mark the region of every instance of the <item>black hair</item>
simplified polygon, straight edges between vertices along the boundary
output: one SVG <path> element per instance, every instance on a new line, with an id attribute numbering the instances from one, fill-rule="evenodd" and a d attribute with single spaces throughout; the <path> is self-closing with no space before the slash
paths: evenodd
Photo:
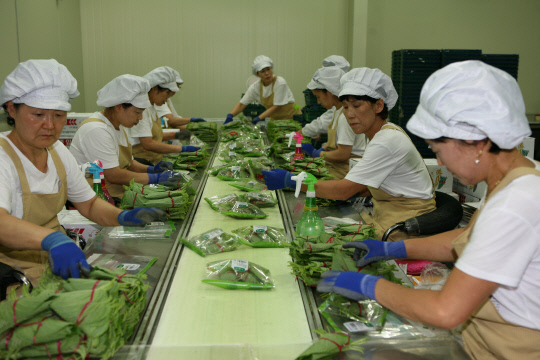
<path id="1" fill-rule="evenodd" d="M 124 103 L 120 104 L 125 109 L 127 109 L 135 105 L 133 105 L 129 103 Z M 114 106 L 113 106 L 105 108 L 105 112 L 112 113 L 116 105 Z"/>
<path id="2" fill-rule="evenodd" d="M 357 95 L 343 95 L 338 98 L 341 102 L 352 99 L 370 102 L 370 103 L 374 104 L 379 100 L 366 95 L 359 96 Z M 387 120 L 389 115 L 389 111 L 386 103 L 384 103 L 384 105 L 383 109 L 380 113 L 376 114 L 384 120 Z"/>
<path id="3" fill-rule="evenodd" d="M 475 140 L 467 142 L 466 140 L 456 139 L 454 140 L 457 140 L 462 143 L 468 145 L 475 145 L 481 142 L 485 142 L 489 141 L 491 144 L 490 148 L 489 148 L 488 152 L 495 154 L 499 154 L 501 150 L 501 148 L 496 144 L 487 138 L 486 139 L 480 140 Z M 434 139 L 430 139 L 430 141 L 432 141 L 436 143 L 443 143 L 450 139 L 452 139 L 448 137 L 441 137 Z"/>
<path id="4" fill-rule="evenodd" d="M 3 107 L 5 112 L 7 115 L 7 124 L 12 127 L 16 126 L 15 125 L 15 121 L 9 114 L 7 109 L 7 105 L 5 104 L 3 104 L 2 107 Z M 18 104 L 14 103 L 13 104 L 16 110 L 20 107 L 21 104 L 17 103 Z"/>

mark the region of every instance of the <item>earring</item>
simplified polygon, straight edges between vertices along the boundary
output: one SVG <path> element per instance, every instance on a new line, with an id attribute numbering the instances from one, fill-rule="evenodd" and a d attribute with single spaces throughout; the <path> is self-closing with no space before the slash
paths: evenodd
<path id="1" fill-rule="evenodd" d="M 479 164 L 480 160 L 478 159 L 476 159 L 475 162 L 475 164 Z"/>
<path id="2" fill-rule="evenodd" d="M 480 160 L 479 158 L 480 158 L 483 153 L 483 152 L 484 151 L 480 150 L 475 161 L 475 164 L 479 164 Z"/>

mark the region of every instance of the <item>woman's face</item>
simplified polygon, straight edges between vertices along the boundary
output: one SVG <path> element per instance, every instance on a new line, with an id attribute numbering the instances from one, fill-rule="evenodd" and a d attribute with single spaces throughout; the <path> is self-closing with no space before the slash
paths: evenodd
<path id="1" fill-rule="evenodd" d="M 324 91 L 319 89 L 315 89 L 313 90 L 312 91 L 313 95 L 317 98 L 317 103 L 321 105 L 323 107 L 328 110 L 332 108 L 333 106 L 332 98 L 332 94 L 328 91 Z"/>
<path id="2" fill-rule="evenodd" d="M 119 116 L 119 120 L 121 125 L 127 128 L 131 128 L 139 123 L 143 116 L 144 109 L 142 109 L 132 106 L 125 108 L 121 105 L 117 105 L 117 109 Z"/>
<path id="3" fill-rule="evenodd" d="M 377 120 L 377 114 L 384 108 L 384 102 L 380 99 L 374 104 L 368 101 L 360 100 L 350 97 L 343 101 L 343 113 L 355 134 L 360 134 L 368 132 L 372 129 Z"/>
<path id="4" fill-rule="evenodd" d="M 272 67 L 267 67 L 257 72 L 257 76 L 262 80 L 264 85 L 268 85 L 272 82 L 273 78 L 273 71 Z"/>
<path id="5" fill-rule="evenodd" d="M 169 93 L 173 93 L 174 94 L 175 93 L 167 89 L 159 91 L 161 90 L 158 88 L 160 87 L 156 86 L 152 88 L 148 94 L 151 104 L 154 105 L 160 106 L 164 104 L 168 98 L 169 97 Z"/>
<path id="6" fill-rule="evenodd" d="M 444 165 L 463 185 L 473 185 L 482 181 L 482 168 L 486 165 L 481 160 L 479 164 L 475 164 L 479 151 L 475 145 L 466 143 L 462 141 L 454 139 L 447 139 L 442 142 L 435 142 L 431 140 L 426 140 L 431 149 L 435 154 L 439 165 Z"/>
<path id="7" fill-rule="evenodd" d="M 31 107 L 23 104 L 17 107 L 10 101 L 6 104 L 9 115 L 15 120 L 15 126 L 14 130 L 21 141 L 28 146 L 35 148 L 45 148 L 54 144 L 58 139 L 66 122 L 68 112 L 60 110 L 43 109 Z"/>

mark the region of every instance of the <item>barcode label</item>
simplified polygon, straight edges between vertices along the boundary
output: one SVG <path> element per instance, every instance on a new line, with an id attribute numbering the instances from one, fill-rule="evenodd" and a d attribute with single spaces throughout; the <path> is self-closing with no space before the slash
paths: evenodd
<path id="1" fill-rule="evenodd" d="M 366 325 L 366 324 L 362 322 L 357 321 L 355 322 L 347 322 L 343 324 L 347 329 L 350 332 L 360 332 L 373 330 L 373 327 L 370 327 Z"/>

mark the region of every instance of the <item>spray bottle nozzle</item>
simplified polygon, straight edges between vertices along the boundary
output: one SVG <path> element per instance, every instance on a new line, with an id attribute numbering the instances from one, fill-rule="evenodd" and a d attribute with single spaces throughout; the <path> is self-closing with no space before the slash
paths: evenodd
<path id="1" fill-rule="evenodd" d="M 291 179 L 296 181 L 296 186 L 295 197 L 298 197 L 300 192 L 302 183 L 306 184 L 308 187 L 306 194 L 309 197 L 315 197 L 315 193 L 314 186 L 318 181 L 316 177 L 310 173 L 302 172 L 296 176 L 292 176 Z"/>
<path id="2" fill-rule="evenodd" d="M 88 171 L 94 174 L 94 179 L 100 179 L 100 173 L 104 172 L 103 171 L 103 170 L 100 166 L 93 162 L 94 163 L 89 163 L 89 166 Z"/>
<path id="3" fill-rule="evenodd" d="M 301 144 L 301 139 L 302 141 L 303 137 L 300 133 L 296 132 L 291 132 L 291 133 L 284 135 L 289 138 L 288 147 L 292 146 L 291 145 L 293 137 L 295 139 L 297 144 Z"/>

